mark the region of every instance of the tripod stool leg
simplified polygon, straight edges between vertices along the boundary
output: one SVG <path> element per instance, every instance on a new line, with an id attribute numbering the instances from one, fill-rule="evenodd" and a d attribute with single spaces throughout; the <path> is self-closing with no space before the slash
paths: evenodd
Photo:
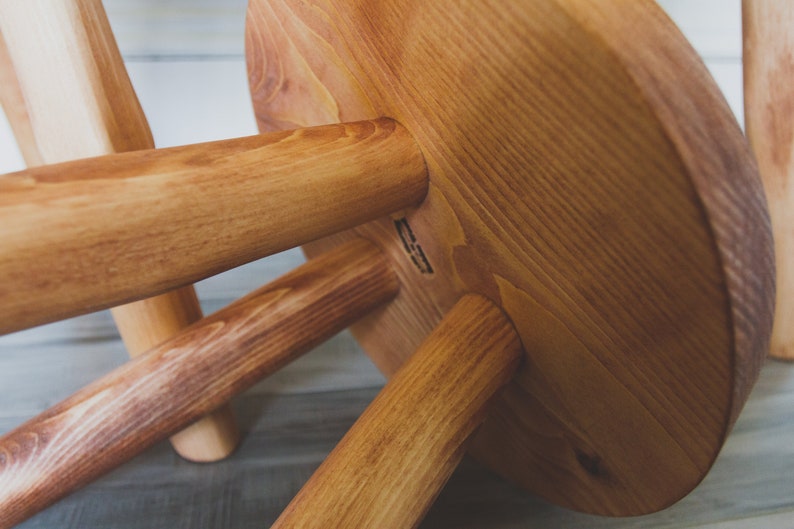
<path id="1" fill-rule="evenodd" d="M 30 166 L 133 149 L 153 148 L 153 141 L 146 120 L 129 79 L 102 5 L 99 0 L 77 0 L 57 3 L 34 1 L 2 5 L 2 23 L 11 33 L 17 64 L 16 69 L 4 41 L 1 45 L 3 78 L 2 99 L 25 160 Z M 111 310 L 130 357 L 135 357 L 174 335 L 178 331 L 201 318 L 201 309 L 193 286 Z M 186 459 L 205 462 L 222 459 L 233 451 L 239 440 L 239 433 L 230 407 L 224 406 L 175 436 L 172 443 L 176 451 Z"/>
<path id="2" fill-rule="evenodd" d="M 124 153 L 29 169 L 0 178 L 0 291 L 5 294 L 0 309 L 0 334 L 156 295 L 243 264 L 361 224 L 421 203 L 427 191 L 427 175 L 423 157 L 410 134 L 395 121 L 384 118 L 179 147 Z"/>
<path id="3" fill-rule="evenodd" d="M 513 326 L 493 303 L 478 295 L 467 295 L 459 301 L 430 336 L 384 388 L 278 519 L 273 528 L 411 528 L 418 524 L 462 457 L 467 440 L 485 418 L 488 404 L 496 393 L 512 376 L 519 363 L 522 347 Z"/>
<path id="4" fill-rule="evenodd" d="M 794 360 L 794 2 L 775 0 L 743 0 L 743 17 L 744 48 L 743 53 L 745 114 L 746 132 L 757 158 L 770 212 L 775 246 L 777 277 L 777 292 L 775 316 L 770 348 L 771 355 L 780 359 Z"/>

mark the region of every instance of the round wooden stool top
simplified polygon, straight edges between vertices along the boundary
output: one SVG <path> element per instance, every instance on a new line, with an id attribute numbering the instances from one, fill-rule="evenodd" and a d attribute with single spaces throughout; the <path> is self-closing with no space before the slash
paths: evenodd
<path id="1" fill-rule="evenodd" d="M 390 116 L 408 128 L 425 154 L 431 190 L 422 206 L 310 245 L 310 256 L 352 237 L 368 238 L 386 250 L 404 285 L 396 301 L 352 329 L 362 345 L 385 374 L 393 374 L 464 292 L 486 295 L 506 312 L 520 334 L 527 358 L 473 442 L 472 454 L 497 472 L 553 502 L 579 510 L 610 515 L 640 514 L 663 508 L 689 492 L 710 468 L 757 375 L 770 329 L 774 277 L 770 229 L 761 185 L 741 131 L 699 58 L 661 9 L 652 1 L 541 0 L 251 0 L 247 28 L 247 52 L 253 101 L 262 131 Z"/>

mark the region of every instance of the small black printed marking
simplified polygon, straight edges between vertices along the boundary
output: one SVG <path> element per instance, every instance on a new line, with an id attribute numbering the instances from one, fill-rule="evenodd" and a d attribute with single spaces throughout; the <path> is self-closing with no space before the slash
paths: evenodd
<path id="1" fill-rule="evenodd" d="M 395 227 L 405 250 L 412 262 L 422 274 L 433 274 L 434 270 L 420 244 L 418 244 L 416 236 L 408 223 L 406 218 L 404 217 L 394 221 Z"/>
<path id="2" fill-rule="evenodd" d="M 411 250 L 405 234 L 405 228 L 408 226 L 405 218 L 394 220 L 395 226 L 405 249 L 407 253 L 411 254 Z"/>
<path id="3" fill-rule="evenodd" d="M 419 247 L 417 244 L 417 248 L 419 256 L 422 260 L 423 261 L 424 267 L 428 274 L 432 274 L 434 273 L 433 269 L 428 260 L 423 250 L 420 245 Z"/>
<path id="4" fill-rule="evenodd" d="M 405 225 L 407 229 L 408 233 L 409 236 L 412 243 L 416 243 L 416 238 L 414 233 L 410 227 L 410 225 L 405 220 Z"/>

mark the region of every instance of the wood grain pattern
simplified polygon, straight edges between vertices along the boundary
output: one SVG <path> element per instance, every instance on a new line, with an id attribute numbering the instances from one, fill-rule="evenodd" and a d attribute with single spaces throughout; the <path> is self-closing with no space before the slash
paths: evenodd
<path id="1" fill-rule="evenodd" d="M 119 53 L 100 2 L 96 0 L 83 0 L 53 4 L 45 0 L 34 0 L 22 3 L 11 0 L 1 0 L 0 5 L 0 29 L 7 44 L 25 102 L 37 148 L 45 164 L 111 153 L 150 148 L 153 143 L 147 123 L 126 73 Z"/>
<path id="2" fill-rule="evenodd" d="M 253 0 L 248 7 L 247 50 L 252 97 L 261 131 L 384 116 L 394 117 L 413 134 L 426 156 L 430 181 L 428 197 L 418 209 L 381 220 L 310 246 L 308 253 L 323 251 L 348 237 L 363 236 L 384 247 L 404 285 L 396 301 L 353 328 L 358 339 L 382 371 L 392 375 L 462 293 L 475 291 L 495 301 L 515 323 L 527 352 L 527 360 L 475 442 L 474 454 L 506 477 L 558 504 L 599 514 L 638 514 L 664 508 L 691 490 L 708 471 L 751 388 L 767 346 L 772 311 L 774 278 L 770 227 L 761 183 L 742 133 L 699 58 L 660 9 L 651 1 L 543 0 L 532 2 Z"/>
<path id="3" fill-rule="evenodd" d="M 520 341 L 511 323 L 497 307 L 481 296 L 469 295 L 461 299 L 422 345 L 390 381 L 286 509 L 272 528 L 413 528 L 418 525 L 464 454 L 466 442 L 482 422 L 494 395 L 509 381 L 519 364 L 522 354 Z"/>
<path id="4" fill-rule="evenodd" d="M 757 158 L 768 199 L 775 241 L 778 295 L 770 351 L 773 356 L 794 361 L 794 156 L 794 46 L 794 7 L 791 3 L 771 0 L 743 0 L 745 122 L 747 134 Z"/>
<path id="5" fill-rule="evenodd" d="M 14 53 L 18 67 L 14 67 L 4 43 L 0 41 L 0 69 L 3 75 L 2 102 L 28 167 L 59 162 L 82 156 L 108 154 L 119 148 L 154 147 L 150 130 L 129 79 L 101 2 L 94 0 L 80 0 L 53 5 L 49 2 L 27 2 L 22 10 L 6 10 L 1 13 L 5 26 L 12 26 Z M 180 290 L 112 309 L 114 318 L 130 355 L 134 357 L 159 344 L 183 328 L 201 318 L 201 308 L 191 285 Z M 174 437 L 172 442 L 179 455 L 194 461 L 213 461 L 227 456 L 239 442 L 239 436 L 230 408 L 223 407 Z M 27 109 L 28 105 L 37 110 L 35 126 Z M 43 36 L 36 31 L 43 23 L 50 29 Z M 60 65 L 56 70 L 41 67 L 42 62 Z M 24 94 L 17 73 L 18 69 L 26 85 Z M 76 98 L 65 100 L 64 95 Z"/>
<path id="6" fill-rule="evenodd" d="M 235 529 L 270 526 L 378 392 L 383 380 L 346 332 L 332 338 L 231 401 L 245 436 L 232 457 L 212 465 L 193 465 L 180 460 L 166 442 L 160 443 L 121 467 L 20 525 L 20 529 L 140 529 L 142 525 L 155 529 L 171 529 L 188 525 L 193 529 Z M 618 519 L 590 516 L 550 505 L 465 457 L 420 527 L 431 529 L 515 529 L 524 527 L 610 529 L 680 529 L 720 523 L 743 529 L 791 529 L 787 523 L 794 515 L 794 373 L 794 364 L 767 362 L 748 402 L 711 471 L 693 493 L 674 506 L 651 516 Z M 106 313 L 97 313 L 0 338 L 0 434 L 10 430 L 126 360 L 125 352 Z M 247 265 L 196 285 L 206 311 L 224 306 L 271 278 L 293 269 L 303 263 L 299 252 L 291 251 Z"/>
<path id="7" fill-rule="evenodd" d="M 0 331 L 7 332 L 157 294 L 420 202 L 428 185 L 423 158 L 411 136 L 391 119 L 369 121 L 166 149 L 126 153 L 32 169 L 0 177 L 0 237 L 4 242 L 0 251 Z"/>
<path id="8" fill-rule="evenodd" d="M 183 331 L 179 335 L 116 370 L 47 411 L 0 438 L 0 527 L 10 527 L 116 466 L 224 403 L 231 397 L 333 335 L 395 295 L 400 284 L 377 248 L 364 241 L 358 241 L 318 258 Z"/>
<path id="9" fill-rule="evenodd" d="M 152 527 L 230 528 L 259 527 L 269 524 L 374 394 L 376 390 L 348 391 L 350 378 L 355 378 L 362 363 L 338 356 L 349 344 L 336 342 L 331 348 L 322 347 L 309 357 L 318 361 L 298 366 L 299 371 L 279 372 L 280 382 L 236 401 L 247 434 L 240 452 L 234 458 L 216 466 L 197 468 L 176 459 L 166 445 L 160 445 L 124 468 L 26 523 L 25 528 L 79 527 L 132 528 L 145 524 Z M 621 519 L 592 517 L 557 508 L 526 494 L 470 462 L 455 475 L 424 526 L 430 528 L 564 527 L 617 528 L 662 528 L 699 527 L 706 522 L 728 527 L 788 529 L 794 506 L 792 436 L 792 366 L 768 365 L 713 470 L 694 493 L 671 509 L 648 517 Z M 106 355 L 121 363 L 122 346 L 113 339 L 108 320 L 101 314 L 0 338 L 0 389 L 1 429 L 9 429 L 35 410 L 80 385 L 76 365 L 92 360 L 107 366 Z M 229 74 L 211 61 L 190 63 L 196 75 L 186 76 L 179 67 L 180 87 Z M 211 305 L 219 305 L 225 290 L 248 291 L 235 273 L 213 284 Z M 716 0 L 712 2 L 659 2 L 663 5 L 681 3 L 683 13 L 709 12 L 701 7 L 709 4 L 722 15 L 733 8 L 730 1 Z M 187 90 L 172 108 L 204 109 L 228 97 L 194 102 L 198 91 Z M 185 10 L 198 10 L 210 20 L 212 2 L 181 1 Z M 152 82 L 151 75 L 175 67 L 169 58 L 146 71 L 142 83 Z M 280 257 L 243 275 L 266 275 L 281 265 Z M 198 22 L 190 36 L 205 45 L 208 26 Z M 175 3 L 160 4 L 160 12 L 179 17 L 170 7 Z M 162 33 L 183 36 L 168 23 Z M 323 394 L 294 395 L 306 390 L 325 390 Z M 144 23 L 152 25 L 146 13 L 137 13 Z M 23 373 L 31 374 L 24 383 L 20 379 Z M 708 16 L 713 25 L 721 18 Z M 267 501 L 256 491 L 266 491 Z M 146 33 L 147 45 L 154 40 Z M 70 358 L 67 351 L 80 352 Z M 66 339 L 83 340 L 72 344 Z"/>
<path id="10" fill-rule="evenodd" d="M 187 286 L 150 298 L 112 308 L 111 313 L 121 336 L 131 357 L 136 357 L 171 338 L 183 329 L 202 319 L 202 311 L 193 286 Z M 217 461 L 230 455 L 239 443 L 240 435 L 231 408 L 224 405 L 171 437 L 171 442 L 177 452 L 186 459 L 197 462 L 208 462 Z"/>

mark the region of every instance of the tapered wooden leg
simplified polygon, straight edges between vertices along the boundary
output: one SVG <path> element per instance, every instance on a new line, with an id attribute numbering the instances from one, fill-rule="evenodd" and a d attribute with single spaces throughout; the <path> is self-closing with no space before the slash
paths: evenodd
<path id="1" fill-rule="evenodd" d="M 41 165 L 41 158 L 38 150 L 25 103 L 8 50 L 0 31 L 0 104 L 3 108 L 14 135 L 23 158 L 28 167 Z"/>
<path id="2" fill-rule="evenodd" d="M 423 156 L 407 131 L 393 120 L 384 118 L 161 150 L 132 152 L 32 169 L 0 178 L 0 293 L 4 301 L 0 308 L 0 332 L 8 332 L 158 294 L 222 271 L 383 216 L 421 202 L 428 188 Z"/>
<path id="3" fill-rule="evenodd" d="M 101 3 L 97 0 L 77 0 L 56 3 L 36 1 L 3 5 L 2 25 L 9 27 L 17 61 L 16 68 L 0 33 L 0 98 L 28 167 L 59 162 L 83 156 L 106 154 L 121 150 L 153 147 L 153 140 L 145 117 L 136 97 Z M 134 358 L 202 317 L 199 303 L 192 285 L 176 291 L 112 309 L 113 316 L 130 355 Z M 172 438 L 172 442 L 177 452 L 186 459 L 205 462 L 221 459 L 233 451 L 239 440 L 239 433 L 231 409 L 225 405 Z M 17 71 L 25 85 L 24 92 Z"/>
<path id="4" fill-rule="evenodd" d="M 418 524 L 462 457 L 467 440 L 486 416 L 487 405 L 497 391 L 509 380 L 518 366 L 522 348 L 518 337 L 511 324 L 500 310 L 484 297 L 469 295 L 460 300 L 438 327 L 386 386 L 290 504 L 275 524 L 274 528 L 411 528 Z"/>
<path id="5" fill-rule="evenodd" d="M 364 240 L 348 244 L 312 261 L 189 328 L 168 341 L 76 393 L 72 397 L 0 438 L 0 527 L 10 527 L 123 462 L 226 402 L 229 398 L 304 353 L 395 296 L 399 287 L 396 276 L 379 250 Z"/>
<path id="6" fill-rule="evenodd" d="M 777 292 L 775 318 L 770 349 L 771 355 L 781 359 L 794 360 L 794 2 L 779 0 L 743 0 L 744 47 L 743 56 L 746 131 L 756 156 L 767 196 L 774 236 L 777 274 Z"/>

